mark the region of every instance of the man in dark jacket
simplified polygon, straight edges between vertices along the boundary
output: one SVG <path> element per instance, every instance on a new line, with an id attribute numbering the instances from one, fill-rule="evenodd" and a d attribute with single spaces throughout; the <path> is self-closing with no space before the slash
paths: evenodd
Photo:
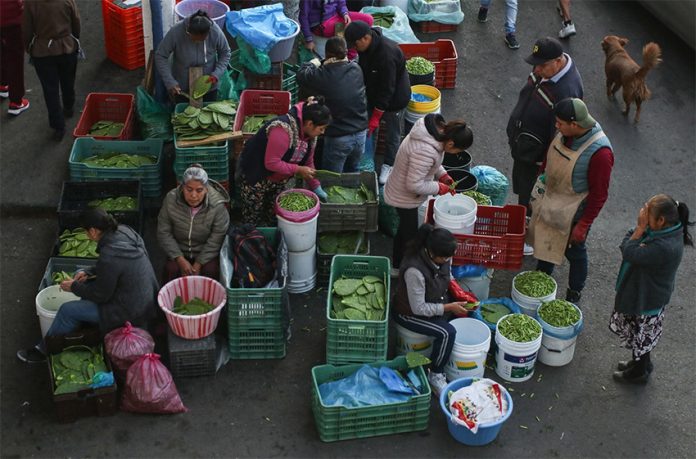
<path id="1" fill-rule="evenodd" d="M 325 47 L 326 59 L 322 62 L 316 59 L 306 63 L 299 70 L 297 76 L 298 83 L 308 95 L 322 95 L 332 114 L 332 121 L 324 133 L 324 151 L 322 163 L 324 169 L 340 173 L 347 172 L 357 172 L 360 159 L 364 151 L 368 124 L 365 88 L 362 70 L 357 63 L 349 61 L 346 56 L 346 43 L 342 37 L 333 37 L 328 40 Z"/>
<path id="2" fill-rule="evenodd" d="M 371 156 L 374 154 L 375 132 L 378 128 L 381 120 L 385 121 L 386 141 L 383 166 L 379 179 L 381 184 L 385 184 L 391 171 L 401 139 L 401 123 L 404 110 L 408 104 L 411 92 L 409 79 L 405 66 L 405 58 L 401 50 L 395 42 L 383 36 L 380 28 L 370 28 L 364 21 L 353 21 L 346 27 L 345 38 L 349 47 L 353 47 L 359 52 L 359 63 L 364 75 L 368 108 L 371 114 L 368 125 L 368 138 L 366 153 Z"/>

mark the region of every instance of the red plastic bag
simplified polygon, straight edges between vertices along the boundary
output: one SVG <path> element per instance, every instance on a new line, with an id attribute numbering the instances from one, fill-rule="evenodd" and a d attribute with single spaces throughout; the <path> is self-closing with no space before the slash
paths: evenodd
<path id="1" fill-rule="evenodd" d="M 119 370 L 126 372 L 133 362 L 145 354 L 154 352 L 155 343 L 151 335 L 145 330 L 132 326 L 130 322 L 126 322 L 124 327 L 113 330 L 107 334 L 104 339 L 105 349 L 113 365 Z"/>
<path id="2" fill-rule="evenodd" d="M 128 369 L 125 388 L 121 406 L 124 411 L 147 413 L 158 413 L 162 414 L 187 412 L 181 400 L 169 370 L 160 362 L 159 354 L 149 353 L 136 360 Z"/>

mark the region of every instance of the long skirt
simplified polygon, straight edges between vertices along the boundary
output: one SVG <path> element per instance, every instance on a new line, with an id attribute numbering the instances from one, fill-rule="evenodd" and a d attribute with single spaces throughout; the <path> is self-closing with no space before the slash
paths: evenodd
<path id="1" fill-rule="evenodd" d="M 611 316 L 609 324 L 609 329 L 619 337 L 623 346 L 633 351 L 633 356 L 637 358 L 651 351 L 657 344 L 662 334 L 664 317 L 664 309 L 657 315 L 653 316 L 624 314 L 619 312 L 614 311 Z"/>

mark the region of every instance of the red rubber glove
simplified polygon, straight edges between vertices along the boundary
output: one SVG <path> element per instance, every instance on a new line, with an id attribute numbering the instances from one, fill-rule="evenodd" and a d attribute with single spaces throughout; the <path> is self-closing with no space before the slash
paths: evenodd
<path id="1" fill-rule="evenodd" d="M 369 121 L 368 126 L 368 137 L 372 135 L 372 134 L 379 126 L 381 118 L 385 112 L 376 108 L 372 110 L 372 115 Z"/>
<path id="2" fill-rule="evenodd" d="M 448 173 L 444 173 L 439 179 L 439 182 L 447 185 L 451 185 L 456 182 L 454 180 Z"/>
<path id="3" fill-rule="evenodd" d="M 209 75 L 208 78 L 208 82 L 212 84 L 213 85 L 217 83 L 218 82 L 218 78 L 213 75 Z"/>
<path id="4" fill-rule="evenodd" d="M 450 186 L 444 183 L 439 182 L 438 185 L 439 186 L 438 195 L 444 195 L 450 193 L 448 194 L 454 195 L 456 194 L 455 190 L 450 188 Z"/>
<path id="5" fill-rule="evenodd" d="M 572 229 L 570 237 L 570 244 L 578 244 L 584 242 L 586 239 L 590 224 L 580 220 Z"/>
<path id="6" fill-rule="evenodd" d="M 460 285 L 455 281 L 457 280 L 452 279 L 449 284 L 448 289 L 450 296 L 453 301 L 467 302 L 468 303 L 477 304 L 478 300 L 474 294 L 470 292 L 464 291 Z"/>

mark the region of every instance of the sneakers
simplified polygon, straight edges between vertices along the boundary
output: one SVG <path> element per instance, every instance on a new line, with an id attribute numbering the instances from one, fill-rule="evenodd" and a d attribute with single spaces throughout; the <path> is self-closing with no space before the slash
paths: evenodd
<path id="1" fill-rule="evenodd" d="M 580 301 L 581 297 L 581 292 L 573 290 L 569 288 L 568 288 L 566 292 L 566 301 L 570 302 L 577 305 Z"/>
<path id="2" fill-rule="evenodd" d="M 570 22 L 572 23 L 568 24 L 563 23 L 563 27 L 559 32 L 558 34 L 559 38 L 567 38 L 576 34 L 576 29 L 574 23 Z"/>
<path id="3" fill-rule="evenodd" d="M 526 256 L 530 256 L 534 254 L 534 248 L 531 246 L 525 243 L 524 244 L 523 251 L 523 255 Z"/>
<path id="4" fill-rule="evenodd" d="M 508 33 L 505 37 L 505 42 L 510 49 L 516 49 L 520 48 L 520 45 L 516 38 L 514 33 Z"/>
<path id="5" fill-rule="evenodd" d="M 387 181 L 392 171 L 393 167 L 386 164 L 382 164 L 381 171 L 379 177 L 379 184 L 384 185 Z"/>
<path id="6" fill-rule="evenodd" d="M 480 7 L 478 14 L 478 22 L 483 23 L 487 22 L 487 17 L 488 9 L 483 7 Z"/>
<path id="7" fill-rule="evenodd" d="M 14 115 L 18 115 L 24 111 L 29 108 L 30 104 L 29 100 L 25 98 L 23 98 L 19 104 L 18 104 L 11 102 L 10 103 L 8 107 L 8 114 Z"/>
<path id="8" fill-rule="evenodd" d="M 439 395 L 442 391 L 447 386 L 447 382 L 446 377 L 444 373 L 436 373 L 431 371 L 428 376 L 428 380 L 434 395 L 439 397 Z"/>
<path id="9" fill-rule="evenodd" d="M 0 85 L 0 98 L 8 98 L 9 96 L 9 86 L 7 85 Z"/>
<path id="10" fill-rule="evenodd" d="M 25 363 L 41 363 L 46 361 L 46 357 L 44 353 L 40 351 L 37 347 L 30 348 L 17 351 L 16 355 L 19 360 Z"/>
<path id="11" fill-rule="evenodd" d="M 390 277 L 393 278 L 398 278 L 400 270 L 398 269 L 400 268 L 391 268 L 390 273 Z"/>

